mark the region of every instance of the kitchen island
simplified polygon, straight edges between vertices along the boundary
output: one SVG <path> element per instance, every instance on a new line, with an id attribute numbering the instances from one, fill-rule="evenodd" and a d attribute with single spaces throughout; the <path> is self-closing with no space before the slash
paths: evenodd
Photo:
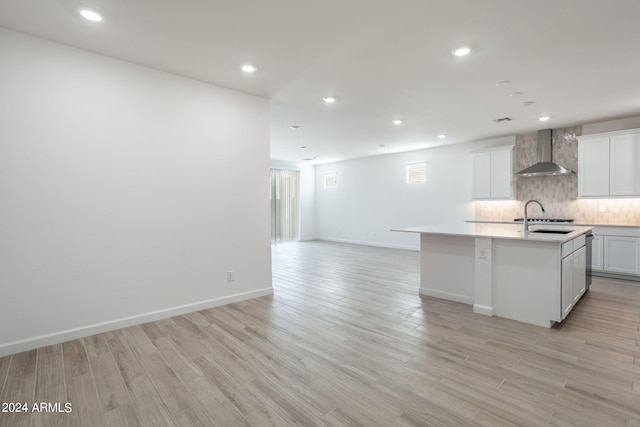
<path id="1" fill-rule="evenodd" d="M 398 229 L 392 231 L 419 233 L 421 265 L 420 294 L 470 304 L 475 312 L 487 315 L 494 315 L 546 327 L 562 321 L 585 292 L 586 255 L 585 248 L 585 235 L 592 227 L 565 225 L 561 226 L 531 225 L 526 233 L 522 224 L 459 223 L 447 225 L 426 226 Z"/>

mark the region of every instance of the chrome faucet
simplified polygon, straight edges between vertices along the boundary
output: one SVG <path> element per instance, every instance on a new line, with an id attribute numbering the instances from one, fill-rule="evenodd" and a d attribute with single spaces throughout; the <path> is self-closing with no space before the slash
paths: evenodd
<path id="1" fill-rule="evenodd" d="M 531 203 L 537 203 L 540 207 L 544 214 L 545 210 L 543 206 L 539 201 L 535 200 L 530 200 L 525 203 L 524 208 L 524 233 L 528 233 L 528 216 L 527 212 L 528 206 Z"/>

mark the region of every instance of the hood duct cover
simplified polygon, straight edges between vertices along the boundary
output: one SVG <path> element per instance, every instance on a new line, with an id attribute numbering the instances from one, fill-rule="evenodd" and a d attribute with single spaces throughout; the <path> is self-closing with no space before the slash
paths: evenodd
<path id="1" fill-rule="evenodd" d="M 537 154 L 538 162 L 531 166 L 517 173 L 518 176 L 524 176 L 567 175 L 574 174 L 574 172 L 562 166 L 552 162 L 552 146 L 551 129 L 547 129 L 538 131 Z"/>

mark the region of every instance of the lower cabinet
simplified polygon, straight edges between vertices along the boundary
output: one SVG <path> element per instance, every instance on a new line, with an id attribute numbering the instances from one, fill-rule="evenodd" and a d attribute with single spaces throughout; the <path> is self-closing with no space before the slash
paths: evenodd
<path id="1" fill-rule="evenodd" d="M 572 309 L 575 304 L 584 293 L 586 289 L 586 248 L 582 246 L 574 252 L 562 259 L 561 299 L 562 319 L 564 319 Z"/>
<path id="2" fill-rule="evenodd" d="M 604 268 L 604 236 L 594 235 L 591 242 L 591 254 L 587 254 L 590 255 L 590 262 L 588 266 L 592 271 L 602 271 Z"/>
<path id="3" fill-rule="evenodd" d="M 604 270 L 616 273 L 639 275 L 640 273 L 640 238 L 634 237 L 604 236 Z"/>
<path id="4" fill-rule="evenodd" d="M 589 264 L 588 268 L 595 274 L 602 273 L 606 275 L 608 273 L 616 275 L 636 276 L 640 276 L 640 227 L 598 226 L 593 229 L 594 238 L 591 242 L 591 249 L 589 255 Z"/>

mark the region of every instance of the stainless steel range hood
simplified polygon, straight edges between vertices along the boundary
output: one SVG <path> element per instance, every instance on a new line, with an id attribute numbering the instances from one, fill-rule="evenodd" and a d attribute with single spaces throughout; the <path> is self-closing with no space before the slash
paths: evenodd
<path id="1" fill-rule="evenodd" d="M 540 176 L 551 175 L 555 176 L 575 174 L 576 173 L 562 166 L 552 162 L 552 129 L 538 130 L 537 155 L 538 162 L 531 166 L 517 173 L 518 176 Z"/>

